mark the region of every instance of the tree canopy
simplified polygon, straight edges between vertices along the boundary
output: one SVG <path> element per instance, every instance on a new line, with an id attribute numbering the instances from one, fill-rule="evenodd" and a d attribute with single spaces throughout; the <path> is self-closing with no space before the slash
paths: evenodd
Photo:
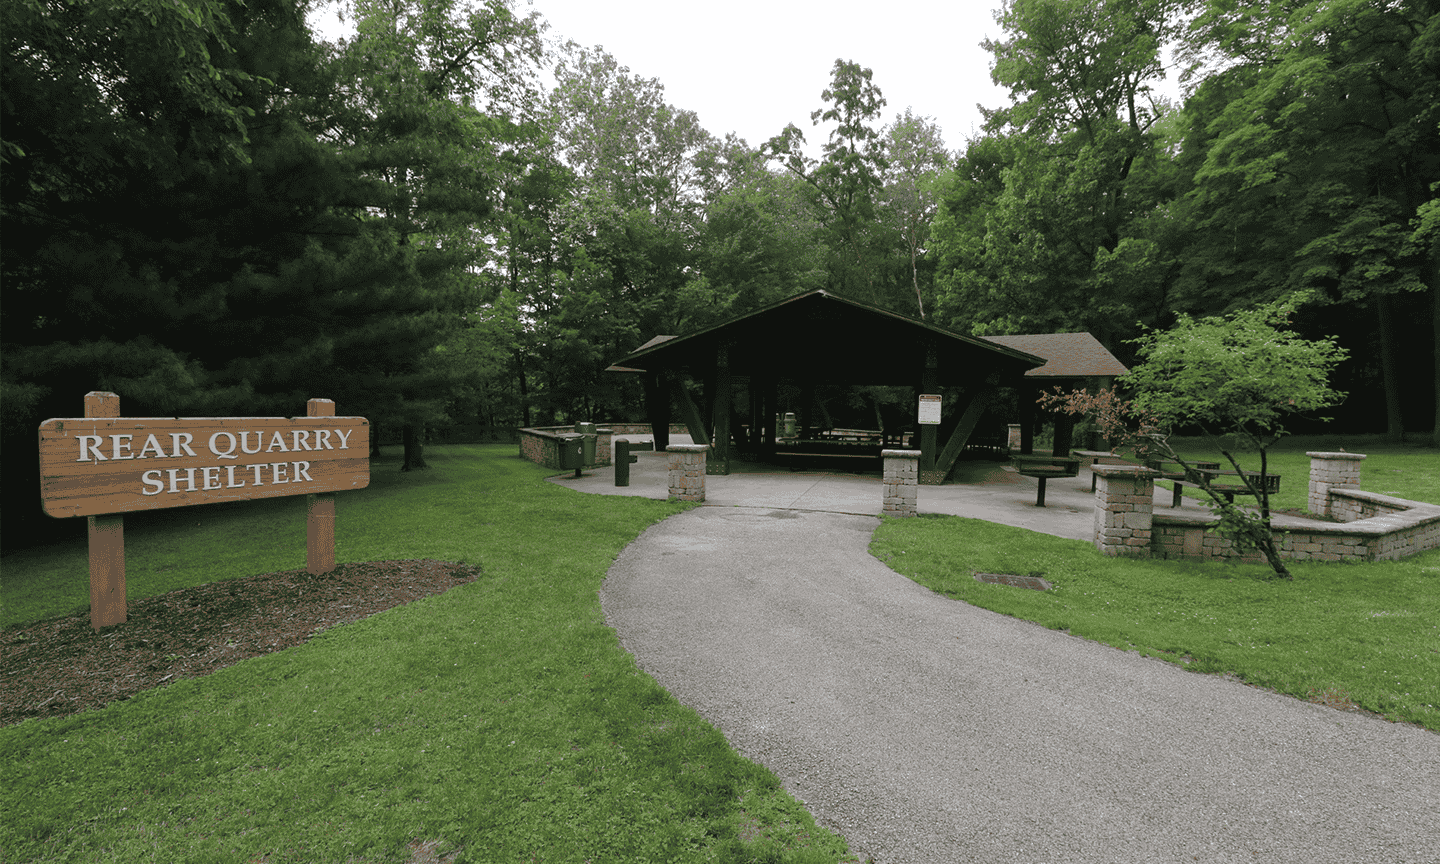
<path id="1" fill-rule="evenodd" d="M 307 397 L 326 396 L 388 430 L 408 429 L 416 465 L 420 428 L 464 419 L 505 426 L 638 415 L 640 385 L 603 370 L 652 335 L 683 333 L 817 286 L 968 334 L 1088 331 L 1127 362 L 1150 343 L 1130 340 L 1310 291 L 1292 324 L 1305 338 L 1332 332 L 1351 358 L 1332 369 L 1336 386 L 1351 393 L 1340 416 L 1357 432 L 1381 416 L 1395 438 L 1440 418 L 1440 13 L 1435 0 L 1382 4 L 1359 0 L 1240 4 L 1227 0 L 1007 0 L 998 11 L 992 76 L 1011 96 L 957 152 L 918 105 L 887 116 L 882 71 L 837 58 L 809 120 L 825 136 L 816 156 L 796 123 L 758 145 L 705 129 L 696 115 L 602 49 L 543 41 L 544 20 L 506 0 L 343 0 L 354 34 L 326 42 L 310 31 L 296 0 L 15 0 L 0 7 L 0 225 L 7 247 L 0 261 L 0 422 L 7 454 L 25 454 L 38 421 L 75 413 L 84 391 L 115 389 L 132 413 L 294 413 Z M 1156 85 L 1180 66 L 1184 90 L 1178 104 L 1160 98 Z"/>

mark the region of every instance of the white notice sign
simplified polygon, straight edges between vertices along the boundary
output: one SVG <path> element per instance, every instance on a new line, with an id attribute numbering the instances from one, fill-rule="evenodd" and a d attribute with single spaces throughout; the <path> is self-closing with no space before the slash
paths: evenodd
<path id="1" fill-rule="evenodd" d="M 918 422 L 923 425 L 938 425 L 941 421 L 941 396 L 921 394 L 919 398 Z"/>

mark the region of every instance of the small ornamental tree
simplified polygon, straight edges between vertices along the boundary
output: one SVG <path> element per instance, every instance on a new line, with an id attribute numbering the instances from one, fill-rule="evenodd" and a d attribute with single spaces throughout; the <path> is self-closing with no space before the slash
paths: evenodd
<path id="1" fill-rule="evenodd" d="M 1330 339 L 1306 340 L 1283 328 L 1307 296 L 1299 294 L 1281 301 L 1221 317 L 1192 318 L 1184 315 L 1169 331 L 1151 331 L 1135 341 L 1142 362 L 1119 381 L 1136 394 L 1131 402 L 1121 399 L 1112 391 L 1045 394 L 1040 401 L 1049 408 L 1092 417 L 1112 443 L 1131 446 L 1140 458 L 1174 461 L 1184 470 L 1187 479 L 1206 492 L 1220 517 L 1217 531 L 1235 544 L 1237 551 L 1260 550 L 1278 577 L 1292 578 L 1279 556 L 1271 525 L 1266 450 L 1286 434 L 1285 422 L 1294 415 L 1306 414 L 1337 404 L 1345 395 L 1328 387 L 1329 373 L 1347 354 Z M 1258 511 L 1238 505 L 1210 486 L 1211 475 L 1197 470 L 1168 444 L 1168 429 L 1181 424 L 1198 427 L 1224 455 L 1260 506 Z M 1247 475 L 1233 455 L 1239 449 L 1259 451 L 1260 473 Z"/>

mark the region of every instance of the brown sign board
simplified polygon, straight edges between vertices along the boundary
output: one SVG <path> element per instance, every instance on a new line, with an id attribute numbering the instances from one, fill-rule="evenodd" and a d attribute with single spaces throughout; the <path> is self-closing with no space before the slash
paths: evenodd
<path id="1" fill-rule="evenodd" d="M 288 418 L 245 417 L 223 418 L 75 418 L 46 420 L 39 428 L 42 507 L 53 517 L 94 516 L 220 502 L 362 489 L 369 484 L 369 422 L 363 417 L 319 416 Z"/>

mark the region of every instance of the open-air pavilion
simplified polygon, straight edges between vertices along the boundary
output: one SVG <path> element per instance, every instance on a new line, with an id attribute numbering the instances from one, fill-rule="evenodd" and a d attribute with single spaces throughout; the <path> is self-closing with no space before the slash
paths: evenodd
<path id="1" fill-rule="evenodd" d="M 612 372 L 643 375 L 647 417 L 654 432 L 656 449 L 666 448 L 671 422 L 685 423 L 694 442 L 710 446 L 709 473 L 729 474 L 732 442 L 768 461 L 795 455 L 838 457 L 878 457 L 882 446 L 919 449 L 921 482 L 932 486 L 943 481 L 1001 390 L 1032 394 L 1036 384 L 1109 377 L 1125 371 L 1089 334 L 1063 334 L 1059 337 L 970 337 L 821 290 L 803 293 L 687 335 L 655 337 L 610 368 Z M 813 396 L 824 385 L 870 385 L 912 387 L 917 394 L 945 395 L 939 423 L 917 423 L 918 410 L 879 429 L 837 429 L 823 418 L 824 407 Z M 781 413 L 781 386 L 798 391 L 795 435 L 782 435 L 774 419 Z M 687 378 L 702 383 L 703 395 L 698 403 L 684 383 Z M 1026 422 L 1025 453 L 1032 448 L 1033 411 Z M 1022 413 L 1033 406 L 1032 396 L 1020 397 Z M 1037 344 L 1007 344 L 1007 340 L 1041 339 Z M 1055 442 L 1069 450 L 1067 430 Z"/>

